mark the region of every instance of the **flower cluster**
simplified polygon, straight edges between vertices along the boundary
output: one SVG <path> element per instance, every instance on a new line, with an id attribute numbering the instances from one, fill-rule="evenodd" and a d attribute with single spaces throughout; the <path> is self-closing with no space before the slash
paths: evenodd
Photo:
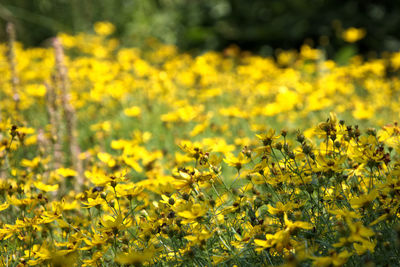
<path id="1" fill-rule="evenodd" d="M 53 48 L 24 49 L 18 44 L 0 45 L 0 58 L 7 62 L 7 48 L 15 46 L 14 71 L 8 64 L 0 64 L 1 85 L 0 94 L 0 266 L 231 266 L 295 266 L 299 265 L 330 266 L 377 264 L 399 266 L 400 234 L 400 127 L 397 123 L 384 124 L 398 119 L 399 78 L 395 75 L 400 69 L 399 53 L 366 62 L 355 56 L 347 66 L 337 66 L 334 61 L 324 60 L 322 51 L 305 46 L 298 52 L 280 52 L 275 60 L 249 54 L 231 46 L 222 53 L 210 52 L 197 56 L 178 53 L 175 47 L 158 44 L 150 39 L 148 50 L 141 51 L 134 48 L 120 48 L 117 40 L 110 37 L 115 27 L 107 22 L 96 24 L 95 35 L 60 35 Z M 318 122 L 329 113 L 329 119 Z M 338 120 L 337 113 L 347 120 Z"/>

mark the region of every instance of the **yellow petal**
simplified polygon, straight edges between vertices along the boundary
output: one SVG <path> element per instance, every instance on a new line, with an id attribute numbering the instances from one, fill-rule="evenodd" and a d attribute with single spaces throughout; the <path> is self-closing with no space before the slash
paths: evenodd
<path id="1" fill-rule="evenodd" d="M 9 203 L 3 203 L 5 204 L 1 204 L 0 207 L 0 211 L 2 211 L 8 208 L 9 207 Z"/>
<path id="2" fill-rule="evenodd" d="M 59 185 L 58 184 L 54 185 L 47 185 L 41 182 L 36 182 L 35 181 L 34 186 L 40 190 L 47 192 L 56 191 L 59 187 Z"/>

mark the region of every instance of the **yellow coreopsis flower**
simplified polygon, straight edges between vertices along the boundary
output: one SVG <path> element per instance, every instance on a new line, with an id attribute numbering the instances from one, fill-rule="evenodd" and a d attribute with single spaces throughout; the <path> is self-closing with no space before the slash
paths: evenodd
<path id="1" fill-rule="evenodd" d="M 106 21 L 102 21 L 100 22 L 96 22 L 94 25 L 94 29 L 97 34 L 100 35 L 106 36 L 112 34 L 115 30 L 115 26 L 111 23 Z"/>
<path id="2" fill-rule="evenodd" d="M 118 264 L 137 266 L 142 266 L 143 264 L 151 259 L 157 251 L 154 247 L 149 247 L 141 251 L 131 250 L 127 252 L 121 253 L 120 253 L 114 258 L 115 262 L 120 263 Z"/>
<path id="3" fill-rule="evenodd" d="M 316 161 L 317 163 L 317 167 L 313 170 L 318 171 L 327 172 L 331 171 L 334 172 L 338 172 L 342 170 L 343 168 L 343 166 L 342 166 L 346 159 L 347 158 L 343 156 L 335 158 L 329 158 L 320 154 L 318 154 Z"/>
<path id="4" fill-rule="evenodd" d="M 58 184 L 54 185 L 47 185 L 39 181 L 35 182 L 34 181 L 34 186 L 40 190 L 47 192 L 50 192 L 58 190 L 59 186 Z"/>
<path id="5" fill-rule="evenodd" d="M 198 245 L 205 244 L 206 241 L 211 237 L 212 237 L 213 233 L 208 231 L 204 229 L 202 231 L 193 235 L 189 235 L 184 237 L 186 239 L 194 246 L 194 245 Z"/>
<path id="6" fill-rule="evenodd" d="M 178 215 L 186 219 L 185 222 L 191 222 L 202 216 L 207 213 L 207 211 L 206 207 L 196 203 L 191 206 L 189 210 L 185 210 L 180 212 L 178 212 Z"/>
<path id="7" fill-rule="evenodd" d="M 364 38 L 366 34 L 366 32 L 364 29 L 360 28 L 350 27 L 352 28 L 349 28 L 342 33 L 342 37 L 346 42 L 353 43 L 358 41 Z"/>
<path id="8" fill-rule="evenodd" d="M 375 234 L 373 230 L 364 226 L 361 221 L 353 222 L 349 219 L 346 219 L 346 221 L 348 225 L 351 232 L 349 239 L 350 241 L 355 242 L 363 242 L 368 241 L 370 237 L 371 237 Z"/>
<path id="9" fill-rule="evenodd" d="M 236 157 L 231 154 L 227 156 L 224 160 L 228 165 L 234 167 L 239 171 L 243 166 L 244 165 L 251 161 L 251 159 L 246 157 L 243 153 L 240 152 L 238 156 L 239 157 Z"/>
<path id="10" fill-rule="evenodd" d="M 51 251 L 47 248 L 47 244 L 45 243 L 41 245 L 40 245 L 37 244 L 33 245 L 31 250 L 26 250 L 24 251 L 26 259 L 27 258 L 31 258 L 29 256 L 31 255 L 35 258 L 30 260 L 28 262 L 29 265 L 36 265 L 44 261 L 44 260 L 48 260 L 51 259 L 52 255 Z"/>
<path id="11" fill-rule="evenodd" d="M 101 231 L 106 232 L 111 232 L 115 234 L 119 233 L 117 232 L 119 231 L 127 229 L 132 224 L 132 220 L 129 218 L 124 218 L 123 214 L 118 214 L 115 218 L 109 215 L 104 216 L 101 220 L 101 224 L 102 226 Z"/>
<path id="12" fill-rule="evenodd" d="M 104 152 L 99 152 L 97 155 L 97 156 L 100 160 L 101 161 L 105 163 L 110 167 L 112 168 L 113 167 L 116 165 L 116 161 L 117 160 L 113 159 L 112 155 L 109 154 Z"/>
<path id="13" fill-rule="evenodd" d="M 137 106 L 132 106 L 132 107 L 124 109 L 124 114 L 129 117 L 138 117 L 141 113 L 141 108 Z"/>
<path id="14" fill-rule="evenodd" d="M 261 133 L 263 134 L 256 135 L 263 143 L 264 146 L 271 146 L 274 140 L 278 138 L 279 138 L 279 136 L 275 136 L 275 131 L 274 129 L 270 129 L 265 133 Z"/>
<path id="15" fill-rule="evenodd" d="M 274 235 L 270 234 L 266 234 L 266 239 L 264 240 L 260 239 L 256 239 L 255 238 L 254 243 L 258 246 L 262 248 L 257 248 L 256 251 L 261 251 L 267 248 L 271 248 L 274 244 L 275 238 L 274 240 Z"/>
<path id="16" fill-rule="evenodd" d="M 371 190 L 368 194 L 361 195 L 361 196 L 350 199 L 350 203 L 353 209 L 355 209 L 365 207 L 372 203 L 378 196 L 379 194 L 377 190 L 375 189 Z"/>
<path id="17" fill-rule="evenodd" d="M 365 240 L 360 243 L 354 243 L 353 245 L 355 250 L 358 255 L 362 255 L 369 251 L 372 253 L 375 251 L 376 244 L 377 242 L 375 241 Z"/>
<path id="18" fill-rule="evenodd" d="M 281 215 L 287 212 L 292 210 L 294 208 L 294 204 L 290 202 L 283 204 L 282 202 L 278 201 L 276 204 L 276 208 L 269 204 L 267 206 L 268 208 L 268 212 L 273 215 Z"/>
<path id="19" fill-rule="evenodd" d="M 68 168 L 60 168 L 56 170 L 56 173 L 61 176 L 66 177 L 73 177 L 77 175 L 77 172 L 75 170 Z"/>
<path id="20" fill-rule="evenodd" d="M 82 202 L 83 205 L 85 205 L 85 208 L 89 208 L 94 207 L 100 208 L 103 205 L 107 205 L 107 202 L 102 198 L 100 194 L 94 199 L 90 198 L 88 198 L 88 202 Z"/>
<path id="21" fill-rule="evenodd" d="M 289 230 L 287 231 L 292 232 L 299 228 L 306 229 L 312 229 L 312 225 L 310 223 L 301 221 L 297 221 L 293 222 L 289 220 L 286 213 L 285 212 L 284 218 L 286 229 L 284 230 Z"/>
<path id="22" fill-rule="evenodd" d="M 332 256 L 318 257 L 311 257 L 312 260 L 313 258 L 313 265 L 316 266 L 320 267 L 331 266 L 343 266 L 347 261 L 350 256 L 352 256 L 352 253 L 351 253 L 346 250 L 343 251 L 339 253 L 335 252 L 334 252 L 330 255 Z"/>
<path id="23" fill-rule="evenodd" d="M 120 182 L 126 180 L 126 176 L 125 178 L 126 173 L 125 171 L 117 172 L 116 172 L 112 175 L 107 175 L 101 170 L 95 167 L 93 167 L 92 171 L 85 171 L 85 176 L 94 184 L 98 186 L 101 186 L 110 185 L 114 187 Z"/>
<path id="24" fill-rule="evenodd" d="M 92 256 L 91 259 L 85 260 L 83 260 L 83 262 L 82 267 L 87 267 L 100 265 L 98 263 L 103 257 L 103 252 L 97 251 L 99 252 L 95 252 Z"/>

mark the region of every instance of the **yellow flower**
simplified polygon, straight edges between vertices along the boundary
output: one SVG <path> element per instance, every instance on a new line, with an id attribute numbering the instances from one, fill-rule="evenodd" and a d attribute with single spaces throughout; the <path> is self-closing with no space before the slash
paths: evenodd
<path id="1" fill-rule="evenodd" d="M 248 163 L 251 159 L 246 157 L 243 153 L 240 152 L 238 156 L 239 157 L 236 157 L 231 154 L 228 155 L 224 160 L 228 165 L 234 167 L 239 171 L 243 166 L 244 165 Z"/>
<path id="2" fill-rule="evenodd" d="M 191 188 L 196 181 L 195 182 L 195 178 L 194 174 L 199 171 L 196 168 L 194 171 L 190 171 L 187 169 L 181 169 L 183 170 L 178 170 L 173 176 L 176 180 L 177 181 L 173 181 L 174 186 L 179 189 L 185 189 Z"/>
<path id="3" fill-rule="evenodd" d="M 105 21 L 100 21 L 102 22 L 96 22 L 94 25 L 94 29 L 97 34 L 100 35 L 106 36 L 112 34 L 115 30 L 115 26 L 109 22 Z"/>
<path id="4" fill-rule="evenodd" d="M 355 242 L 366 242 L 371 237 L 375 234 L 373 230 L 364 226 L 361 221 L 353 222 L 349 219 L 346 220 L 346 221 L 348 225 L 351 232 L 349 239 L 350 241 Z"/>
<path id="5" fill-rule="evenodd" d="M 114 167 L 116 163 L 116 160 L 112 158 L 113 157 L 109 154 L 104 152 L 99 152 L 97 155 L 97 156 L 102 162 L 107 164 L 110 168 Z"/>
<path id="6" fill-rule="evenodd" d="M 59 186 L 58 184 L 54 185 L 47 185 L 39 181 L 35 182 L 34 181 L 34 186 L 40 190 L 47 192 L 50 192 L 58 190 Z"/>
<path id="7" fill-rule="evenodd" d="M 315 171 L 330 172 L 340 172 L 343 168 L 343 166 L 342 166 L 346 159 L 346 157 L 342 156 L 335 158 L 329 158 L 320 154 L 319 153 L 316 160 L 318 164 L 318 167 L 314 169 Z"/>
<path id="8" fill-rule="evenodd" d="M 78 174 L 77 173 L 75 170 L 68 168 L 60 168 L 56 170 L 56 173 L 61 176 L 66 177 L 74 177 Z"/>
<path id="9" fill-rule="evenodd" d="M 26 85 L 25 89 L 27 93 L 28 94 L 35 97 L 35 96 L 39 97 L 43 97 L 46 93 L 46 89 L 44 85 L 42 84 L 28 84 L 30 85 Z"/>
<path id="10" fill-rule="evenodd" d="M 21 165 L 25 167 L 34 168 L 38 167 L 41 162 L 41 158 L 39 157 L 35 157 L 34 159 L 30 160 L 26 159 L 22 159 L 21 161 Z"/>
<path id="11" fill-rule="evenodd" d="M 256 135 L 263 143 L 264 146 L 270 146 L 272 145 L 274 140 L 278 138 L 279 138 L 279 136 L 275 136 L 275 130 L 273 129 L 269 129 L 267 132 L 262 134 Z"/>
<path id="12" fill-rule="evenodd" d="M 367 194 L 362 195 L 359 197 L 357 197 L 350 199 L 350 203 L 353 209 L 362 208 L 362 207 L 366 207 L 370 204 L 377 198 L 379 194 L 377 190 L 375 189 L 373 190 Z"/>
<path id="13" fill-rule="evenodd" d="M 292 210 L 294 208 L 294 204 L 290 202 L 283 204 L 282 202 L 278 201 L 276 204 L 276 208 L 269 204 L 267 206 L 268 208 L 268 212 L 273 215 L 281 215 L 287 212 Z"/>
<path id="14" fill-rule="evenodd" d="M 269 248 L 273 246 L 275 242 L 275 240 L 274 235 L 270 234 L 266 234 L 266 238 L 265 240 L 259 239 L 255 239 L 254 242 L 257 246 L 261 247 L 261 249 L 256 249 L 256 251 L 260 251 L 266 248 Z"/>
<path id="15" fill-rule="evenodd" d="M 118 214 L 115 218 L 109 215 L 104 216 L 101 220 L 101 224 L 102 226 L 101 231 L 106 232 L 111 232 L 115 234 L 116 235 L 119 231 L 127 229 L 132 224 L 132 220 L 129 218 L 125 218 L 121 215 L 123 214 Z"/>
<path id="16" fill-rule="evenodd" d="M 343 266 L 347 261 L 350 256 L 352 256 L 352 253 L 351 253 L 346 250 L 343 251 L 339 253 L 335 252 L 331 252 L 331 256 L 319 257 L 311 257 L 312 260 L 313 258 L 313 265 L 316 266 L 320 267 L 331 266 Z"/>
<path id="17" fill-rule="evenodd" d="M 83 264 L 82 267 L 88 267 L 101 265 L 101 260 L 103 257 L 104 252 L 102 251 L 98 251 L 93 254 L 91 259 L 85 260 L 83 260 Z"/>
<path id="18" fill-rule="evenodd" d="M 44 211 L 41 217 L 43 223 L 48 223 L 52 222 L 56 220 L 62 216 L 64 201 L 60 202 L 59 202 L 56 201 L 51 203 L 52 209 L 51 211 Z"/>
<path id="19" fill-rule="evenodd" d="M 1 204 L 0 207 L 0 211 L 2 211 L 8 208 L 9 207 L 9 203 L 3 203 L 5 204 Z"/>
<path id="20" fill-rule="evenodd" d="M 52 256 L 50 262 L 51 262 L 51 266 L 68 267 L 76 266 L 75 264 L 77 263 L 79 256 L 79 254 L 75 251 L 72 252 L 61 250 L 53 252 L 52 251 Z"/>
<path id="21" fill-rule="evenodd" d="M 85 171 L 85 176 L 94 184 L 98 186 L 104 186 L 108 184 L 114 187 L 118 184 L 117 183 L 125 180 L 125 173 L 123 172 L 117 172 L 112 175 L 105 175 L 103 171 L 95 167 L 93 167 L 92 171 Z"/>
<path id="22" fill-rule="evenodd" d="M 391 58 L 390 60 L 392 65 L 395 70 L 396 70 L 400 69 L 400 52 L 395 52 L 397 53 L 393 53 Z"/>
<path id="23" fill-rule="evenodd" d="M 192 130 L 189 135 L 192 137 L 196 136 L 201 133 L 205 131 L 209 125 L 209 123 L 206 119 L 205 121 L 201 123 L 196 125 Z"/>
<path id="24" fill-rule="evenodd" d="M 117 254 L 117 255 L 114 260 L 116 263 L 124 265 L 142 266 L 144 263 L 152 259 L 154 255 L 157 251 L 154 247 L 149 247 L 141 251 L 137 251 L 132 249 L 127 252 Z"/>
<path id="25" fill-rule="evenodd" d="M 52 258 L 52 254 L 50 250 L 48 248 L 46 243 L 45 243 L 41 245 L 36 244 L 32 246 L 33 247 L 29 249 L 24 251 L 25 255 L 25 257 L 29 259 L 31 254 L 35 258 L 30 260 L 28 262 L 29 265 L 36 265 L 44 261 L 44 260 L 48 260 Z"/>
<path id="26" fill-rule="evenodd" d="M 191 246 L 200 245 L 205 244 L 205 243 L 213 234 L 213 233 L 203 229 L 202 231 L 193 235 L 189 235 L 184 237 L 186 239 L 189 241 L 190 241 Z"/>
<path id="27" fill-rule="evenodd" d="M 373 105 L 371 104 L 373 103 L 368 103 L 359 101 L 355 101 L 354 106 L 354 108 L 352 112 L 353 117 L 357 119 L 368 119 L 372 118 L 375 114 L 375 110 Z"/>
<path id="28" fill-rule="evenodd" d="M 81 250 L 89 250 L 93 248 L 94 247 L 106 244 L 106 243 L 110 237 L 109 235 L 105 234 L 98 233 L 94 233 L 94 234 L 90 236 L 92 238 L 86 237 L 82 240 L 88 245 L 86 246 L 81 248 Z M 97 257 L 93 257 L 93 260 L 98 259 Z M 107 247 L 106 245 L 105 247 Z"/>
<path id="29" fill-rule="evenodd" d="M 138 117 L 141 113 L 141 108 L 137 106 L 132 106 L 132 107 L 124 109 L 124 114 L 129 117 Z"/>
<path id="30" fill-rule="evenodd" d="M 313 228 L 311 224 L 307 222 L 299 221 L 297 221 L 293 222 L 289 220 L 286 213 L 285 213 L 284 217 L 285 225 L 286 228 L 284 228 L 290 232 L 290 233 L 294 231 L 298 228 L 307 229 L 311 229 Z"/>
<path id="31" fill-rule="evenodd" d="M 105 200 L 101 198 L 101 197 L 100 193 L 95 199 L 89 198 L 88 197 L 88 202 L 82 202 L 83 205 L 85 205 L 85 208 L 89 208 L 94 207 L 100 208 L 102 205 L 106 205 L 107 204 Z"/>
<path id="32" fill-rule="evenodd" d="M 198 143 L 193 144 L 191 141 L 184 140 L 177 146 L 181 147 L 179 148 L 185 152 L 191 157 L 197 160 L 201 157 L 202 154 L 204 154 L 204 151 L 203 151 Z"/>
<path id="33" fill-rule="evenodd" d="M 333 214 L 337 216 L 336 217 L 340 219 L 341 218 L 349 218 L 358 219 L 362 217 L 358 214 L 356 212 L 347 210 L 348 209 L 341 208 L 333 207 L 332 209 L 328 210 L 328 212 Z"/>
<path id="34" fill-rule="evenodd" d="M 190 222 L 197 219 L 197 218 L 202 217 L 205 213 L 206 215 L 207 211 L 206 207 L 196 203 L 190 207 L 190 210 L 186 210 L 179 212 L 178 211 L 178 215 L 186 219 L 185 221 L 188 222 Z"/>
<path id="35" fill-rule="evenodd" d="M 361 28 L 356 28 L 352 27 L 350 28 L 349 28 L 342 33 L 342 37 L 346 42 L 353 43 L 358 41 L 364 38 L 366 34 L 366 32 L 365 30 Z"/>
<path id="36" fill-rule="evenodd" d="M 362 255 L 369 251 L 372 253 L 374 252 L 376 244 L 376 241 L 373 241 L 373 242 L 369 240 L 364 240 L 360 243 L 354 243 L 353 245 L 355 250 L 358 255 Z"/>

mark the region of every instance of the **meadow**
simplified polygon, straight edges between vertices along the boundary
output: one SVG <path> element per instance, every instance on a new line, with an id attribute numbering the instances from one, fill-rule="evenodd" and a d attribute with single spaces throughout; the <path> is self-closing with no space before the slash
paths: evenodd
<path id="1" fill-rule="evenodd" d="M 95 24 L 94 34 L 60 35 L 50 41 L 47 48 L 25 48 L 10 35 L 10 41 L 0 45 L 0 266 L 317 266 L 395 266 L 400 264 L 400 128 L 398 124 L 400 108 L 400 53 L 384 53 L 381 58 L 370 59 L 355 55 L 343 66 L 325 58 L 324 51 L 305 45 L 298 51 L 279 51 L 274 58 L 261 57 L 232 46 L 221 52 L 210 51 L 197 56 L 179 52 L 176 47 L 148 39 L 146 49 L 121 47 L 117 39 L 112 38 L 113 25 L 103 22 Z"/>

